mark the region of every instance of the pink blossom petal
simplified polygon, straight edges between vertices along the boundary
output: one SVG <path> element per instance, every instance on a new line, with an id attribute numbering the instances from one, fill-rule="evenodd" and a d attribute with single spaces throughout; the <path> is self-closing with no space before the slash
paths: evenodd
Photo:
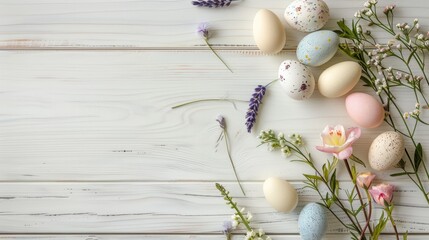
<path id="1" fill-rule="evenodd" d="M 326 145 L 322 146 L 316 146 L 316 149 L 323 152 L 330 153 L 337 153 L 342 151 L 344 149 L 340 146 L 335 146 Z"/>
<path id="2" fill-rule="evenodd" d="M 353 152 L 353 148 L 351 147 L 347 147 L 347 148 L 338 153 L 338 159 L 342 160 L 347 159 L 351 156 Z"/>
<path id="3" fill-rule="evenodd" d="M 344 144 L 345 146 L 349 146 L 353 144 L 354 142 L 360 138 L 361 134 L 361 129 L 359 128 L 350 128 L 348 131 L 347 135 L 347 139 L 345 143 Z"/>

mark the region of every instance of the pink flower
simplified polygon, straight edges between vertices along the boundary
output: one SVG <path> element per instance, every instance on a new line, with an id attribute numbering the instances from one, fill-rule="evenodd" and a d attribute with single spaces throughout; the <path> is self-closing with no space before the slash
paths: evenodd
<path id="1" fill-rule="evenodd" d="M 357 184 L 362 188 L 367 189 L 369 188 L 371 184 L 375 177 L 375 175 L 370 172 L 359 173 L 356 179 Z"/>
<path id="2" fill-rule="evenodd" d="M 386 204 L 388 205 L 392 202 L 393 196 L 394 186 L 389 184 L 386 184 L 382 183 L 384 184 L 379 184 L 375 186 L 372 186 L 372 187 L 369 191 L 372 197 L 376 203 L 382 206 L 385 206 L 386 208 Z"/>
<path id="3" fill-rule="evenodd" d="M 353 150 L 351 145 L 360 137 L 361 133 L 360 128 L 349 128 L 346 132 L 342 125 L 338 125 L 334 127 L 326 126 L 321 135 L 322 140 L 323 142 L 323 146 L 316 146 L 317 150 L 324 152 L 331 153 L 339 159 L 343 160 L 349 158 L 352 154 Z"/>

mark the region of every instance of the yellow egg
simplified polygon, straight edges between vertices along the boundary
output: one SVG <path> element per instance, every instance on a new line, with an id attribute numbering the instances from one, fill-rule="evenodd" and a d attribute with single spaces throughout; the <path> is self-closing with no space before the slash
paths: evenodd
<path id="1" fill-rule="evenodd" d="M 286 181 L 276 177 L 272 177 L 267 179 L 266 179 L 263 185 L 263 189 L 264 195 L 267 201 L 272 207 L 278 211 L 287 213 L 292 211 L 296 208 L 298 201 L 298 195 L 295 189 L 291 184 Z"/>
<path id="2" fill-rule="evenodd" d="M 268 54 L 275 54 L 281 51 L 285 45 L 286 39 L 286 35 L 285 30 L 282 24 L 277 16 L 272 12 L 266 9 L 260 9 L 256 14 L 254 18 L 253 27 L 253 34 L 256 44 L 261 51 Z"/>
<path id="3" fill-rule="evenodd" d="M 338 63 L 326 69 L 322 73 L 319 77 L 318 84 L 318 89 L 321 94 L 326 97 L 330 98 L 334 98 L 342 96 L 346 94 L 353 89 L 360 79 L 362 70 L 359 64 L 355 62 L 351 61 L 346 61 L 344 62 Z"/>

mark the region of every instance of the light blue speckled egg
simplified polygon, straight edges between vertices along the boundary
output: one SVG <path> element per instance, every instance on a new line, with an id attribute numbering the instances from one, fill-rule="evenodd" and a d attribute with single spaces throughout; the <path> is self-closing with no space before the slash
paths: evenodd
<path id="1" fill-rule="evenodd" d="M 326 231 L 327 227 L 327 219 L 326 212 L 324 207 L 316 203 L 309 203 L 301 210 L 298 221 L 299 229 L 302 240 L 321 240 Z"/>
<path id="2" fill-rule="evenodd" d="M 335 32 L 327 30 L 321 30 L 309 34 L 302 39 L 298 45 L 297 50 L 297 57 L 300 62 L 306 65 L 315 67 L 323 64 L 327 62 L 334 56 L 337 51 L 339 43 L 339 38 Z"/>

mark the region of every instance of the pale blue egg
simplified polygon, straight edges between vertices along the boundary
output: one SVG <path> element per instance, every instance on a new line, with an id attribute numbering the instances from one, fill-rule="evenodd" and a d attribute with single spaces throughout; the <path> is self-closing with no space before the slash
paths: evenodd
<path id="1" fill-rule="evenodd" d="M 321 30 L 309 34 L 302 39 L 298 45 L 297 50 L 297 57 L 300 62 L 306 65 L 315 67 L 323 64 L 327 62 L 334 56 L 337 51 L 339 43 L 339 38 L 335 32 L 327 30 Z"/>
<path id="2" fill-rule="evenodd" d="M 326 231 L 327 227 L 327 220 L 326 211 L 324 207 L 316 203 L 309 203 L 301 210 L 298 221 L 299 229 L 302 240 L 321 240 Z"/>

